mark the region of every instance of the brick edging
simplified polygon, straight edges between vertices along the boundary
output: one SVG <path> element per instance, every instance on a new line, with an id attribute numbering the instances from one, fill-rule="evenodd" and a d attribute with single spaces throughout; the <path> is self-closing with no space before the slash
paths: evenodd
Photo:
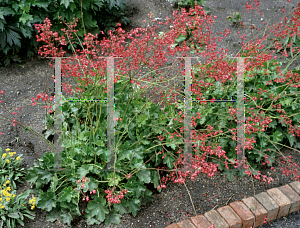
<path id="1" fill-rule="evenodd" d="M 300 181 L 295 181 L 278 188 L 273 188 L 251 197 L 245 198 L 243 200 L 234 202 L 220 208 L 206 212 L 204 215 L 199 215 L 175 224 L 171 224 L 165 228 L 207 228 L 213 224 L 215 228 L 244 228 L 257 227 L 263 224 L 266 217 L 268 222 L 280 218 L 289 214 L 300 210 Z"/>

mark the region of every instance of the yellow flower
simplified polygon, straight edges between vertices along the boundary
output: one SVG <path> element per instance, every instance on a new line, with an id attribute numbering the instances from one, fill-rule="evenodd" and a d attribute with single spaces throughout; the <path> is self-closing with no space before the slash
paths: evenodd
<path id="1" fill-rule="evenodd" d="M 15 159 L 19 161 L 19 160 L 22 158 L 18 157 Z"/>
<path id="2" fill-rule="evenodd" d="M 2 209 L 6 206 L 0 204 L 1 209 Z"/>
<path id="3" fill-rule="evenodd" d="M 15 194 L 13 194 L 12 196 L 14 199 L 15 195 Z"/>
<path id="4" fill-rule="evenodd" d="M 32 206 L 31 209 L 34 209 L 36 204 L 36 198 L 34 197 L 30 200 L 29 201 L 30 205 L 32 202 Z"/>
<path id="5" fill-rule="evenodd" d="M 3 153 L 2 158 L 5 158 L 7 154 L 5 153 Z"/>
<path id="6" fill-rule="evenodd" d="M 6 190 L 11 191 L 11 188 L 9 187 L 6 188 L 8 189 Z"/>
<path id="7" fill-rule="evenodd" d="M 8 198 L 7 196 L 6 201 L 8 201 L 9 203 L 10 199 L 9 196 Z"/>
<path id="8" fill-rule="evenodd" d="M 8 158 L 6 161 L 6 163 L 9 163 L 10 162 Z"/>
<path id="9" fill-rule="evenodd" d="M 12 157 L 14 154 L 15 153 L 9 152 L 9 156 Z"/>
<path id="10" fill-rule="evenodd" d="M 9 180 L 8 181 L 7 179 L 6 184 L 9 184 Z"/>
<path id="11" fill-rule="evenodd" d="M 22 206 L 23 207 L 24 207 L 23 203 Z"/>
<path id="12" fill-rule="evenodd" d="M 8 152 L 11 150 L 8 148 L 5 150 Z"/>

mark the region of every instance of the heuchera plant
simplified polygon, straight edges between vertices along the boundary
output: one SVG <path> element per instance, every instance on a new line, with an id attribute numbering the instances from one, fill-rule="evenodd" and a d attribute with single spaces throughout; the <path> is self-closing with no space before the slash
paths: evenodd
<path id="1" fill-rule="evenodd" d="M 74 55 L 66 60 L 62 58 L 62 76 L 70 75 L 79 82 L 74 90 L 71 85 L 64 83 L 63 87 L 67 94 L 80 98 L 91 99 L 99 97 L 105 98 L 107 73 L 105 56 L 123 57 L 116 61 L 115 85 L 116 109 L 116 147 L 117 155 L 115 166 L 119 171 L 104 172 L 105 166 L 105 121 L 106 107 L 89 104 L 80 105 L 64 102 L 62 106 L 64 120 L 62 137 L 65 137 L 63 155 L 63 167 L 72 171 L 57 172 L 51 171 L 54 162 L 53 153 L 47 153 L 28 170 L 27 181 L 35 183 L 38 194 L 37 207 L 48 211 L 47 220 L 52 221 L 60 218 L 69 225 L 73 218 L 83 213 L 89 225 L 105 221 L 106 225 L 119 222 L 122 214 L 131 213 L 135 216 L 141 205 L 151 201 L 151 191 L 144 186 L 151 182 L 158 191 L 166 187 L 167 181 L 184 184 L 186 179 L 190 174 L 192 180 L 201 172 L 213 177 L 219 168 L 230 178 L 234 173 L 228 168 L 237 168 L 236 149 L 236 108 L 227 103 L 214 104 L 205 100 L 236 98 L 234 93 L 237 67 L 236 61 L 227 59 L 227 49 L 216 51 L 216 40 L 221 41 L 223 37 L 211 37 L 210 27 L 213 22 L 212 16 L 207 15 L 201 6 L 196 5 L 188 14 L 183 8 L 181 16 L 174 12 L 175 19 L 173 28 L 164 32 L 162 36 L 156 36 L 153 28 L 145 29 L 136 29 L 126 36 L 121 28 L 117 29 L 118 35 L 112 36 L 110 40 L 94 41 L 98 37 L 87 33 L 81 50 L 74 50 Z M 289 141 L 291 147 L 296 144 L 295 135 L 300 136 L 300 127 L 292 124 L 297 121 L 297 114 L 288 116 L 300 107 L 296 95 L 299 91 L 299 71 L 281 70 L 280 64 L 272 54 L 263 49 L 262 41 L 267 40 L 268 34 L 254 42 L 244 43 L 237 57 L 253 57 L 245 58 L 246 128 L 245 148 L 246 152 L 244 172 L 238 174 L 251 176 L 269 183 L 273 178 L 261 174 L 255 163 L 273 165 L 276 152 L 280 152 L 274 143 L 280 144 L 285 136 Z M 174 98 L 177 93 L 170 89 L 161 91 L 147 76 L 140 78 L 138 72 L 146 66 L 156 72 L 159 77 L 154 78 L 160 83 L 165 82 L 163 72 L 157 69 L 171 56 L 180 53 L 180 57 L 187 56 L 191 49 L 184 40 L 182 46 L 175 46 L 174 38 L 186 33 L 187 26 L 192 30 L 191 47 L 196 40 L 207 48 L 193 50 L 196 55 L 207 58 L 205 64 L 194 65 L 192 92 L 195 99 L 200 101 L 192 111 L 192 128 L 200 126 L 201 131 L 193 129 L 192 134 L 193 149 L 192 170 L 184 171 L 177 170 L 184 164 L 184 154 L 179 145 L 183 143 L 184 121 L 184 111 L 174 112 L 175 108 L 182 108 L 182 104 Z M 61 57 L 65 54 L 64 50 L 54 47 L 52 40 L 60 41 L 61 45 L 67 45 L 66 41 L 56 33 L 50 31 L 51 23 L 47 18 L 42 25 L 35 25 L 39 33 L 36 40 L 48 43 L 39 49 L 39 53 L 44 56 Z M 140 96 L 146 89 L 161 96 L 160 104 L 167 104 L 162 112 L 154 103 Z M 283 173 L 294 176 L 296 180 L 300 177 L 297 164 L 284 164 Z M 40 99 L 46 103 L 54 98 L 44 93 L 33 99 L 33 106 Z M 76 33 L 76 20 L 65 31 L 68 39 L 72 39 L 72 33 Z M 296 24 L 299 19 L 299 4 L 290 22 Z M 79 211 L 79 202 L 85 202 L 86 209 L 84 213 Z M 300 50 L 296 47 L 291 50 L 294 54 L 293 61 Z M 51 114 L 53 106 L 47 103 L 45 107 Z M 134 39 L 129 45 L 123 45 L 126 39 Z M 282 136 L 283 128 L 288 128 L 288 134 Z M 162 171 L 172 173 L 161 177 Z M 218 87 L 213 94 L 208 89 Z M 228 36 L 229 30 L 225 29 L 224 36 Z M 221 115 L 220 107 L 227 111 Z M 19 123 L 15 117 L 13 124 Z M 40 188 L 48 185 L 45 191 Z M 179 64 L 179 70 L 185 64 Z M 144 37 L 137 32 L 144 32 Z M 141 82 L 148 84 L 141 87 Z M 273 90 L 267 91 L 268 85 Z M 215 139 L 210 145 L 210 138 Z M 292 163 L 289 157 L 286 162 Z M 170 24 L 171 18 L 165 24 Z M 240 39 L 245 39 L 243 34 Z M 167 46 L 167 51 L 162 50 Z M 180 77 L 184 74 L 181 70 Z"/>

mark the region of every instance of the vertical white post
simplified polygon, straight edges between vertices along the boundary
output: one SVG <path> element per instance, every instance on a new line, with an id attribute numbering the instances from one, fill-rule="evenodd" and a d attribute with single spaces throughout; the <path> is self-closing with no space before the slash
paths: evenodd
<path id="1" fill-rule="evenodd" d="M 107 63 L 107 169 L 112 169 L 114 168 L 115 158 L 115 147 L 114 116 L 114 57 L 109 57 Z"/>
<path id="2" fill-rule="evenodd" d="M 192 169 L 192 147 L 191 116 L 192 101 L 191 92 L 191 57 L 187 57 L 187 58 L 185 62 L 185 89 L 184 108 L 185 106 L 184 113 L 184 130 L 185 128 L 184 137 L 185 142 L 184 147 L 184 158 L 185 165 L 184 163 L 184 168 L 186 171 Z"/>
<path id="3" fill-rule="evenodd" d="M 55 152 L 54 157 L 54 169 L 58 169 L 56 170 L 62 169 L 62 141 L 60 133 L 62 128 L 62 123 L 61 102 L 61 57 L 55 57 L 55 81 L 56 79 L 55 86 L 55 106 L 56 106 L 54 114 L 55 116 L 55 120 L 54 124 L 55 126 L 54 145 L 59 150 Z"/>
<path id="4" fill-rule="evenodd" d="M 245 73 L 244 58 L 242 57 L 238 57 L 237 62 L 237 114 L 237 161 L 237 165 L 240 170 L 242 171 L 245 160 L 244 161 L 245 155 L 245 146 L 244 148 L 245 142 L 244 128 L 245 126 L 245 102 L 244 97 L 245 99 L 244 80 L 244 71 Z"/>

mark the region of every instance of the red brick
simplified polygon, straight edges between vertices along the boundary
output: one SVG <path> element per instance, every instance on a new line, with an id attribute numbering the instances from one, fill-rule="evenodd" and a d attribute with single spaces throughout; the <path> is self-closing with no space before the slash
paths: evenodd
<path id="1" fill-rule="evenodd" d="M 300 181 L 295 181 L 289 184 L 298 195 L 300 195 Z"/>
<path id="2" fill-rule="evenodd" d="M 217 210 L 219 213 L 225 220 L 229 226 L 231 228 L 241 228 L 242 226 L 242 221 L 241 219 L 234 211 L 230 206 L 224 206 L 222 207 L 217 209 Z"/>
<path id="3" fill-rule="evenodd" d="M 254 227 L 257 227 L 264 224 L 265 219 L 268 213 L 268 211 L 253 197 L 249 197 L 242 200 L 244 204 L 248 207 L 255 216 L 255 222 Z"/>
<path id="4" fill-rule="evenodd" d="M 252 213 L 243 202 L 239 201 L 235 201 L 237 202 L 230 203 L 229 205 L 238 215 L 242 220 L 243 224 L 242 228 L 251 228 L 249 227 L 253 226 L 255 217 L 254 216 Z"/>
<path id="5" fill-rule="evenodd" d="M 166 227 L 167 228 L 178 228 L 177 224 L 172 224 Z"/>
<path id="6" fill-rule="evenodd" d="M 197 228 L 191 223 L 190 219 L 188 219 L 183 221 L 182 221 L 178 223 L 177 224 L 178 227 L 183 228 Z"/>
<path id="7" fill-rule="evenodd" d="M 198 228 L 207 228 L 212 225 L 203 215 L 198 215 L 194 217 L 193 217 L 190 219 L 193 224 Z"/>
<path id="8" fill-rule="evenodd" d="M 287 184 L 287 185 L 280 187 L 279 186 L 279 190 L 291 201 L 291 206 L 289 212 L 290 213 L 295 212 L 299 210 L 300 210 L 300 197 L 293 189 L 290 185 Z"/>
<path id="9" fill-rule="evenodd" d="M 279 210 L 279 206 L 266 192 L 262 192 L 262 193 L 255 195 L 254 198 L 256 198 L 259 203 L 260 201 L 260 203 L 268 212 L 267 216 L 268 222 L 273 220 L 277 219 L 277 217 Z"/>
<path id="10" fill-rule="evenodd" d="M 214 224 L 214 228 L 229 228 L 229 226 L 223 218 L 217 211 L 213 210 L 206 212 L 204 215 L 209 222 L 211 222 L 211 224 Z"/>
<path id="11" fill-rule="evenodd" d="M 278 218 L 280 218 L 284 216 L 287 216 L 289 212 L 289 210 L 291 206 L 291 201 L 277 188 L 273 188 L 268 190 L 267 189 L 267 194 L 271 196 L 270 197 L 274 199 L 275 201 L 279 206 L 279 211 L 277 217 Z"/>

